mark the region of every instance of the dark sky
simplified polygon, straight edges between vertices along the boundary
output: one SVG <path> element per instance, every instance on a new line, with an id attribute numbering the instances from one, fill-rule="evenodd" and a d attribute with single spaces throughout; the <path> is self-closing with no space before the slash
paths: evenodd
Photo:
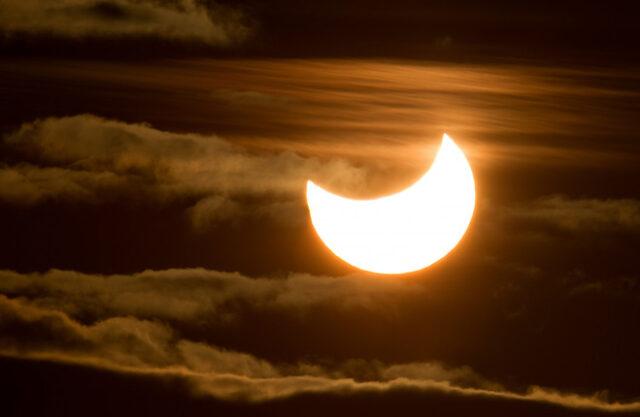
<path id="1" fill-rule="evenodd" d="M 125 415 L 377 415 L 500 416 L 633 414 L 640 412 L 640 262 L 636 251 L 640 244 L 640 86 L 635 13 L 628 3 L 356 1 L 303 2 L 290 0 L 227 2 L 96 0 L 0 0 L 0 359 L 2 415 L 118 416 Z M 360 271 L 336 258 L 315 235 L 303 197 L 307 178 L 335 192 L 365 199 L 406 188 L 428 169 L 443 133 L 448 132 L 468 155 L 477 186 L 476 213 L 464 238 L 450 254 L 429 268 L 404 276 L 381 276 Z"/>

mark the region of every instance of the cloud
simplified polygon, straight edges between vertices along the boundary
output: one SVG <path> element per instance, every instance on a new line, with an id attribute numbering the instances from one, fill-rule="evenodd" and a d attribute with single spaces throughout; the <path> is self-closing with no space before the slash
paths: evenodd
<path id="1" fill-rule="evenodd" d="M 83 325 L 59 311 L 39 307 L 25 301 L 0 295 L 0 353 L 5 356 L 70 363 L 127 373 L 142 374 L 160 377 L 178 377 L 189 381 L 195 393 L 209 395 L 223 400 L 266 401 L 308 393 L 332 393 L 348 395 L 360 392 L 384 392 L 401 389 L 479 397 L 548 403 L 565 407 L 615 411 L 640 411 L 640 403 L 614 403 L 605 401 L 602 397 L 560 393 L 533 386 L 526 394 L 508 391 L 481 378 L 468 368 L 451 369 L 436 363 L 417 363 L 393 365 L 370 364 L 380 372 L 363 381 L 349 376 L 349 366 L 337 373 L 318 365 L 302 364 L 278 366 L 250 355 L 183 339 L 164 324 L 127 317 L 116 317 L 103 320 L 90 325 Z"/>
<path id="2" fill-rule="evenodd" d="M 241 15 L 237 11 L 215 7 L 210 10 L 193 0 L 175 0 L 167 2 L 148 0 L 137 1 L 130 0 L 0 0 L 0 9 L 4 10 L 0 17 L 0 31 L 11 34 L 16 33 L 42 34 L 68 38 L 86 38 L 151 37 L 174 40 L 197 41 L 212 45 L 227 45 L 241 40 L 247 36 L 248 30 L 242 23 Z"/>
<path id="3" fill-rule="evenodd" d="M 529 204 L 507 209 L 507 215 L 516 219 L 534 221 L 548 224 L 563 230 L 574 232 L 581 231 L 640 231 L 640 201 L 632 199 L 591 199 L 585 198 L 573 199 L 560 195 L 554 195 L 539 199 Z"/>
<path id="4" fill-rule="evenodd" d="M 516 363 L 509 366 L 511 377 L 494 373 L 490 380 L 463 363 L 476 364 L 474 355 L 461 357 L 444 355 L 428 344 L 476 344 L 492 337 L 498 345 L 510 342 L 494 332 L 476 334 L 467 328 L 471 316 L 477 309 L 442 309 L 451 304 L 475 303 L 474 298 L 491 298 L 464 284 L 468 292 L 475 294 L 466 301 L 450 297 L 420 280 L 381 279 L 355 275 L 337 278 L 296 273 L 270 278 L 250 278 L 241 274 L 197 269 L 149 271 L 128 275 L 104 275 L 54 270 L 44 273 L 0 272 L 0 349 L 4 355 L 79 364 L 122 372 L 186 378 L 198 392 L 224 399 L 245 399 L 263 401 L 311 392 L 337 393 L 382 392 L 399 389 L 453 393 L 457 395 L 485 395 L 607 410 L 620 408 L 601 398 L 559 393 L 539 388 L 522 391 L 536 376 L 517 376 L 521 369 Z M 384 345 L 393 350 L 402 350 L 397 344 L 417 344 L 420 356 L 428 359 L 402 362 L 406 355 L 375 359 L 383 350 L 362 348 L 349 334 L 367 344 L 378 344 L 377 336 L 395 336 Z M 517 333 L 530 344 L 528 329 L 540 324 L 536 313 L 517 318 L 524 330 Z M 532 291 L 526 291 L 526 298 L 490 299 L 486 304 L 529 304 Z M 564 314 L 576 314 L 570 302 L 561 302 Z M 491 327 L 514 326 L 507 320 L 492 322 Z M 579 349 L 581 345 L 560 341 L 563 348 Z M 564 361 L 560 353 L 558 358 L 546 358 L 546 364 Z M 531 350 L 515 348 L 517 355 L 533 354 Z M 290 354 L 274 355 L 269 351 L 275 347 Z M 554 311 L 556 303 L 549 303 L 544 310 Z M 478 318 L 477 327 L 490 325 Z M 458 364 L 452 367 L 432 358 Z M 376 331 L 367 327 L 370 322 L 376 322 Z M 561 386 L 566 390 L 574 386 L 563 382 Z M 300 338 L 309 340 L 296 348 Z M 354 343 L 354 350 L 340 348 Z M 322 343 L 329 343 L 333 348 L 325 350 Z M 438 335 L 439 343 L 433 343 L 433 334 Z M 599 390 L 598 381 L 589 385 Z"/>
<path id="5" fill-rule="evenodd" d="M 159 204 L 181 200 L 194 201 L 189 213 L 196 227 L 206 227 L 220 220 L 249 214 L 290 220 L 292 212 L 303 213 L 304 206 L 301 200 L 307 178 L 314 178 L 330 186 L 355 186 L 364 180 L 366 172 L 341 160 L 323 161 L 289 152 L 267 153 L 251 152 L 213 135 L 180 134 L 162 131 L 143 124 L 130 124 L 87 115 L 45 119 L 26 124 L 5 137 L 4 144 L 14 155 L 17 162 L 0 168 L 0 200 L 15 204 L 32 205 L 53 200 L 99 203 L 124 199 L 152 201 Z M 257 199 L 269 199 L 268 204 L 255 204 Z"/>
<path id="6" fill-rule="evenodd" d="M 11 296 L 29 299 L 38 306 L 60 310 L 74 317 L 101 319 L 114 316 L 131 316 L 153 319 L 189 321 L 204 317 L 224 322 L 233 319 L 245 309 L 257 311 L 285 311 L 294 316 L 314 307 L 326 305 L 335 305 L 344 310 L 361 309 L 368 311 L 393 310 L 394 300 L 409 295 L 418 297 L 424 293 L 416 283 L 399 280 L 370 279 L 356 276 L 336 278 L 293 273 L 281 278 L 250 278 L 237 273 L 230 273 L 200 269 L 175 269 L 162 271 L 150 271 L 129 275 L 95 275 L 69 271 L 52 270 L 46 273 L 22 274 L 10 271 L 0 271 L 0 292 Z"/>

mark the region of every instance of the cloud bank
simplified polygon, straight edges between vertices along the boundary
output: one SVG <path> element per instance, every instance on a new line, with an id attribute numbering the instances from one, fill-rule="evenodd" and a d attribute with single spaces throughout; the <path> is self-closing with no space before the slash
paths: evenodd
<path id="1" fill-rule="evenodd" d="M 0 0 L 0 31 L 10 34 L 19 33 L 50 35 L 68 38 L 88 38 L 151 37 L 171 40 L 190 41 L 197 41 L 212 45 L 227 45 L 241 40 L 247 36 L 248 30 L 242 23 L 241 15 L 235 11 L 218 7 L 210 10 L 193 0 L 174 0 L 170 2 L 123 0 Z"/>
<path id="2" fill-rule="evenodd" d="M 536 387 L 522 393 L 507 391 L 499 385 L 485 380 L 468 368 L 448 368 L 438 363 L 423 362 L 389 365 L 373 362 L 361 362 L 359 368 L 368 370 L 365 374 L 354 372 L 355 368 L 345 363 L 331 369 L 312 363 L 277 365 L 244 353 L 226 350 L 218 347 L 185 339 L 161 322 L 120 316 L 106 319 L 87 325 L 80 323 L 61 311 L 37 306 L 23 299 L 12 299 L 0 295 L 0 353 L 4 356 L 70 363 L 111 370 L 115 372 L 151 375 L 157 377 L 177 377 L 187 381 L 197 395 L 209 395 L 224 400 L 260 402 L 310 393 L 354 394 L 360 392 L 386 392 L 400 389 L 478 397 L 547 403 L 564 407 L 591 409 L 605 411 L 640 411 L 640 403 L 626 403 L 608 402 L 600 395 L 588 396 L 560 393 Z"/>
<path id="3" fill-rule="evenodd" d="M 52 200 L 81 202 L 93 204 L 125 198 L 139 201 L 148 200 L 161 204 L 179 201 L 192 201 L 192 206 L 188 211 L 196 227 L 204 227 L 221 220 L 242 216 L 250 213 L 284 219 L 297 219 L 291 213 L 301 214 L 305 212 L 301 200 L 306 180 L 312 177 L 332 187 L 349 186 L 353 188 L 364 181 L 367 172 L 340 159 L 323 162 L 315 158 L 303 157 L 292 152 L 262 153 L 251 152 L 212 135 L 183 134 L 161 131 L 142 124 L 129 124 L 88 115 L 46 119 L 27 124 L 4 138 L 4 144 L 18 162 L 0 168 L 0 200 L 19 205 L 32 205 Z M 257 199 L 267 199 L 266 204 L 252 204 Z"/>

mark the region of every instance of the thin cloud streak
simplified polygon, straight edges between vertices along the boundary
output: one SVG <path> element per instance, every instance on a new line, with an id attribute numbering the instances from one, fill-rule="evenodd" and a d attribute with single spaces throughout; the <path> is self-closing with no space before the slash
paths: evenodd
<path id="1" fill-rule="evenodd" d="M 528 66 L 462 65 L 407 61 L 378 62 L 363 60 L 229 60 L 167 61 L 159 65 L 125 64 L 59 61 L 44 73 L 36 63 L 19 62 L 28 77 L 48 77 L 59 83 L 73 82 L 89 86 L 111 83 L 135 92 L 130 101 L 149 93 L 155 103 L 144 102 L 134 118 L 152 122 L 155 126 L 170 125 L 180 130 L 215 132 L 232 141 L 259 149 L 285 149 L 314 156 L 334 157 L 339 156 L 362 160 L 374 158 L 385 164 L 423 165 L 445 131 L 462 143 L 476 163 L 490 164 L 496 161 L 536 161 L 547 165 L 572 164 L 585 166 L 618 160 L 629 162 L 632 157 L 625 151 L 634 144 L 629 142 L 621 146 L 608 146 L 612 135 L 619 143 L 625 135 L 633 135 L 629 127 L 637 111 L 637 91 L 619 86 L 621 79 L 636 83 L 636 73 L 601 69 L 584 70 Z M 172 109 L 172 114 L 159 119 L 156 107 Z"/>
<path id="2" fill-rule="evenodd" d="M 572 199 L 562 195 L 554 195 L 539 199 L 526 206 L 513 207 L 505 210 L 507 215 L 513 219 L 550 224 L 567 231 L 576 232 L 620 231 L 637 232 L 640 228 L 640 201 L 632 199 L 606 199 L 584 198 Z"/>

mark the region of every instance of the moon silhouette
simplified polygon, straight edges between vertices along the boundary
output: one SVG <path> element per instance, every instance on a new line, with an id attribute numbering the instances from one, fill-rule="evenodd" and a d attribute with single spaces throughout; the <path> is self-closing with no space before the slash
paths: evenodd
<path id="1" fill-rule="evenodd" d="M 324 244 L 337 256 L 351 265 L 367 271 L 384 274 L 399 274 L 420 270 L 434 263 L 449 253 L 458 243 L 466 232 L 475 208 L 475 186 L 472 170 L 463 152 L 448 135 L 444 133 L 441 145 L 431 167 L 418 181 L 398 193 L 370 200 L 358 200 L 332 194 L 309 180 L 306 191 L 307 201 L 313 226 Z"/>

